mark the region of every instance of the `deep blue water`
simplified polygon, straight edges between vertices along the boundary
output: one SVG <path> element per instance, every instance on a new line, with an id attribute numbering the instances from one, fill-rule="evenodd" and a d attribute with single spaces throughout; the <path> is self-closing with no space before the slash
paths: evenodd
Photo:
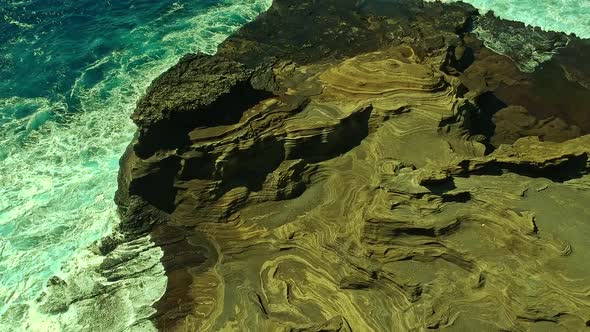
<path id="1" fill-rule="evenodd" d="M 84 248 L 109 233 L 118 220 L 113 199 L 117 184 L 118 159 L 131 139 L 135 129 L 129 118 L 138 99 L 155 77 L 171 66 L 185 53 L 198 51 L 214 53 L 218 44 L 233 31 L 256 16 L 270 5 L 269 0 L 36 0 L 0 0 L 0 331 L 14 331 L 22 328 L 22 320 L 31 319 L 27 314 L 12 315 L 15 308 L 31 303 L 43 290 L 47 280 Z"/>
<path id="2" fill-rule="evenodd" d="M 32 319 L 27 308 L 12 315 L 15 308 L 34 307 L 34 301 L 43 290 L 47 280 L 91 243 L 108 234 L 117 221 L 113 197 L 117 184 L 118 160 L 136 129 L 129 119 L 136 102 L 152 79 L 171 66 L 185 53 L 198 51 L 214 53 L 218 44 L 229 34 L 267 8 L 271 0 L 0 0 L 0 331 L 19 331 Z M 470 0 L 474 5 L 495 10 L 502 16 L 551 29 L 577 33 L 584 37 L 590 36 L 590 3 L 586 0 L 516 1 Z"/>

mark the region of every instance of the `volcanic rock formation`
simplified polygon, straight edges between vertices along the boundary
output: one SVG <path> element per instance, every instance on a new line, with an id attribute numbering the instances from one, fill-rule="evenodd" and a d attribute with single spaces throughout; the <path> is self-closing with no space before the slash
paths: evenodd
<path id="1" fill-rule="evenodd" d="M 148 233 L 161 249 L 169 285 L 162 299 L 155 305 L 157 326 L 164 331 L 410 331 L 438 328 L 459 331 L 581 330 L 590 323 L 588 255 L 590 184 L 590 137 L 568 117 L 555 127 L 526 107 L 496 90 L 508 87 L 530 92 L 531 74 L 520 73 L 511 59 L 490 52 L 468 32 L 475 13 L 469 6 L 417 2 L 276 0 L 269 11 L 222 44 L 217 55 L 188 55 L 154 82 L 133 116 L 140 129 L 122 160 L 117 200 L 123 219 L 120 230 L 128 239 Z M 557 80 L 567 81 L 565 69 Z M 510 117 L 525 123 L 512 123 Z"/>

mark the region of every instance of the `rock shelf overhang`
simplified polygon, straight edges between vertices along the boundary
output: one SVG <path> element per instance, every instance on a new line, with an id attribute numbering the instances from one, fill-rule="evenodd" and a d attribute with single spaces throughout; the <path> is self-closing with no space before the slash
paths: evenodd
<path id="1" fill-rule="evenodd" d="M 127 238 L 148 233 L 165 252 L 162 261 L 169 279 L 166 294 L 155 306 L 158 312 L 154 318 L 161 330 L 237 331 L 408 331 L 446 327 L 467 330 L 583 329 L 590 319 L 589 280 L 582 270 L 588 254 L 575 251 L 585 238 L 566 230 L 579 226 L 579 234 L 589 234 L 588 218 L 590 136 L 585 136 L 584 121 L 538 119 L 524 105 L 495 103 L 496 99 L 513 100 L 505 90 L 511 88 L 528 93 L 534 77 L 520 71 L 510 59 L 490 52 L 468 32 L 475 11 L 466 5 L 419 2 L 349 1 L 300 1 L 276 0 L 270 10 L 223 43 L 216 55 L 188 55 L 153 83 L 132 117 L 138 125 L 138 135 L 122 159 L 117 199 L 123 219 L 120 230 Z M 510 118 L 527 119 L 527 127 L 510 128 Z M 565 80 L 572 61 L 569 57 L 558 79 Z"/>

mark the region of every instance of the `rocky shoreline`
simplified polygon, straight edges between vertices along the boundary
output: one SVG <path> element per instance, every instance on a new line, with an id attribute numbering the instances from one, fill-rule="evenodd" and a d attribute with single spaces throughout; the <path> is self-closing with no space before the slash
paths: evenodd
<path id="1" fill-rule="evenodd" d="M 539 49 L 558 54 L 533 73 L 520 72 L 518 58 L 492 53 L 472 31 L 477 12 L 470 6 L 412 1 L 307 1 L 275 0 L 270 9 L 223 43 L 216 55 L 190 54 L 152 83 L 133 116 L 139 131 L 121 161 L 117 201 L 122 219 L 117 236 L 103 241 L 101 252 L 107 256 L 120 245 L 147 235 L 163 252 L 162 261 L 168 281 L 165 294 L 154 306 L 153 321 L 161 331 L 257 330 L 265 331 L 377 331 L 431 329 L 578 330 L 590 324 L 590 301 L 587 295 L 588 279 L 573 267 L 589 255 L 576 251 L 577 240 L 551 223 L 577 225 L 585 235 L 590 227 L 581 223 L 590 213 L 582 208 L 589 195 L 590 124 L 588 79 L 590 71 L 578 64 L 590 54 L 574 51 L 588 47 L 587 42 L 557 34 L 538 32 Z M 543 219 L 547 208 L 561 209 L 558 219 Z M 573 197 L 573 203 L 556 203 L 554 196 Z M 556 83 L 551 91 L 542 91 L 549 81 Z"/>

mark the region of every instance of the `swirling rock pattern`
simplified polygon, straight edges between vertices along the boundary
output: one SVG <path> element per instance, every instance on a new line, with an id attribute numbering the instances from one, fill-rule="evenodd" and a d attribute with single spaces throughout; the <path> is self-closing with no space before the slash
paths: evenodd
<path id="1" fill-rule="evenodd" d="M 155 82 L 133 116 L 139 127 L 138 136 L 122 159 L 117 200 L 123 217 L 121 232 L 128 235 L 150 233 L 155 244 L 163 249 L 168 284 L 165 296 L 155 305 L 157 326 L 166 331 L 413 331 L 425 329 L 539 331 L 581 330 L 590 324 L 590 309 L 587 244 L 590 190 L 590 137 L 577 130 L 564 142 L 545 142 L 517 131 L 514 144 L 502 145 L 490 153 L 489 137 L 479 131 L 483 114 L 479 98 L 495 90 L 484 82 L 492 78 L 481 70 L 482 63 L 466 60 L 468 18 L 475 13 L 463 5 L 424 4 L 408 1 L 406 5 L 348 1 L 280 1 L 275 1 L 270 11 L 223 44 L 216 56 L 188 55 Z M 414 22 L 404 21 L 394 13 L 379 17 L 372 12 L 386 8 L 418 13 Z"/>

